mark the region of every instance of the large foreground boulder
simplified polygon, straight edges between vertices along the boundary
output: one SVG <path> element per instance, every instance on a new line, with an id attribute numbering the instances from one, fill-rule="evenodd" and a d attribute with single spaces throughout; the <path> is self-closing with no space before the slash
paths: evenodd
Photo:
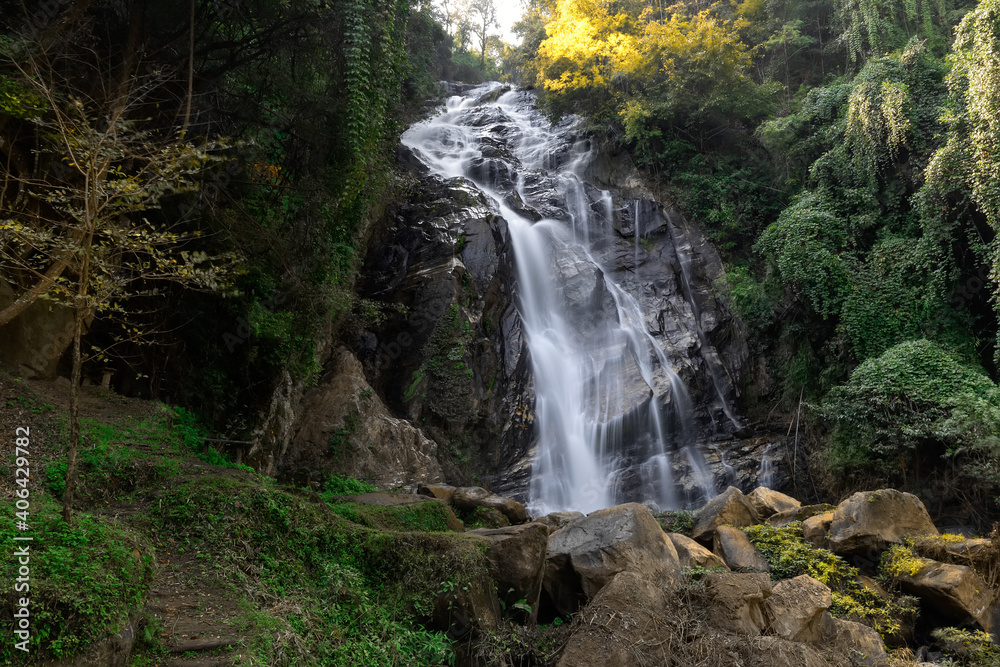
<path id="1" fill-rule="evenodd" d="M 656 655 L 656 634 L 665 630 L 674 632 L 661 618 L 666 606 L 665 591 L 636 572 L 620 572 L 602 589 L 575 622 L 573 631 L 556 667 L 632 667 L 637 664 L 635 653 L 637 647 L 647 645 L 654 648 L 651 655 L 643 655 L 645 659 L 660 659 L 663 665 L 669 661 L 665 643 L 660 643 L 659 649 L 660 655 Z"/>
<path id="2" fill-rule="evenodd" d="M 585 602 L 592 599 L 618 572 L 629 571 L 639 574 L 656 586 L 671 587 L 679 580 L 680 567 L 675 549 L 658 524 L 649 509 L 636 503 L 629 503 L 598 511 L 569 523 L 549 536 L 544 589 L 560 614 L 574 613 Z"/>
<path id="3" fill-rule="evenodd" d="M 1000 629 L 997 611 L 993 605 L 998 602 L 997 593 L 978 575 L 967 566 L 939 562 L 923 558 L 915 557 L 894 568 L 893 577 L 903 591 L 921 598 L 935 612 L 957 623 L 975 622 L 988 632 L 997 633 Z"/>
<path id="4" fill-rule="evenodd" d="M 841 619 L 832 619 L 828 617 L 825 635 L 822 640 L 822 645 L 831 653 L 846 657 L 852 667 L 887 667 L 888 659 L 881 637 L 877 631 L 860 623 L 848 621 Z"/>
<path id="5" fill-rule="evenodd" d="M 837 507 L 830 526 L 828 540 L 829 548 L 837 554 L 850 556 L 866 555 L 883 550 L 892 544 L 900 544 L 905 536 L 937 535 L 938 532 L 922 502 L 915 495 L 892 489 L 855 493 Z"/>
<path id="6" fill-rule="evenodd" d="M 792 579 L 780 581 L 773 586 L 771 595 L 765 602 L 765 608 L 770 621 L 772 631 L 782 638 L 795 641 L 808 642 L 820 641 L 824 635 L 824 621 L 825 613 L 832 604 L 832 593 L 828 587 L 808 575 L 801 575 Z"/>
<path id="7" fill-rule="evenodd" d="M 712 499 L 698 511 L 697 520 L 692 530 L 692 537 L 696 540 L 705 544 L 711 544 L 716 530 L 720 525 L 727 525 L 739 528 L 759 523 L 759 518 L 753 506 L 744 494 L 737 487 L 729 487 L 721 494 Z"/>
<path id="8" fill-rule="evenodd" d="M 492 543 L 486 554 L 490 564 L 489 568 L 499 595 L 509 613 L 529 617 L 533 622 L 536 618 L 546 560 L 548 533 L 547 527 L 539 522 L 504 528 L 472 530 L 468 532 L 487 539 Z M 522 599 L 530 608 L 530 612 L 514 607 Z"/>
<path id="9" fill-rule="evenodd" d="M 770 578 L 767 574 L 749 573 L 711 573 L 704 578 L 706 595 L 707 619 L 714 627 L 739 635 L 760 635 L 770 626 L 764 602 L 771 595 L 772 587 Z"/>

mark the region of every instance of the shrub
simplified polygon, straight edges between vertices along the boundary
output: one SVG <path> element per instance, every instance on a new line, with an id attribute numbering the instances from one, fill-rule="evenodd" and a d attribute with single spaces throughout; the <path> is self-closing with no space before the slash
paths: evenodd
<path id="1" fill-rule="evenodd" d="M 912 458 L 915 452 L 930 443 L 942 443 L 950 456 L 970 452 L 995 460 L 1000 450 L 1000 391 L 984 372 L 962 363 L 939 346 L 926 340 L 915 340 L 896 345 L 878 357 L 864 362 L 852 374 L 847 383 L 831 390 L 820 409 L 821 414 L 834 423 L 833 447 L 843 450 L 862 448 L 873 458 L 895 462 L 900 457 Z"/>
<path id="2" fill-rule="evenodd" d="M 876 591 L 862 585 L 858 580 L 859 572 L 842 558 L 828 550 L 815 547 L 804 542 L 800 522 L 793 522 L 780 528 L 764 524 L 743 528 L 751 541 L 769 563 L 773 580 L 784 579 L 806 574 L 831 588 L 833 601 L 830 611 L 832 615 L 860 622 L 875 629 L 886 639 L 900 633 L 902 620 L 916 613 L 909 599 L 902 598 L 895 600 L 882 597 Z"/>

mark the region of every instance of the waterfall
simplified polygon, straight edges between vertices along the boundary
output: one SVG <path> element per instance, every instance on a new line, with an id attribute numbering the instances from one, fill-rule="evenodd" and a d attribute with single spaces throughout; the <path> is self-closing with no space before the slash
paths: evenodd
<path id="1" fill-rule="evenodd" d="M 518 308 L 531 357 L 535 404 L 535 449 L 528 506 L 536 515 L 564 509 L 588 512 L 628 500 L 651 502 L 664 509 L 691 505 L 714 495 L 718 487 L 696 445 L 695 404 L 677 369 L 708 374 L 715 391 L 714 408 L 736 423 L 724 389 L 724 369 L 702 328 L 691 285 L 689 247 L 679 239 L 654 201 L 621 199 L 614 193 L 591 186 L 583 176 L 595 155 L 588 140 L 578 135 L 578 119 L 568 118 L 555 126 L 537 110 L 531 93 L 499 90 L 493 82 L 447 100 L 440 112 L 405 132 L 401 141 L 435 174 L 443 178 L 467 177 L 496 203 L 495 211 L 507 222 L 516 263 Z M 685 491 L 674 484 L 679 469 L 688 470 L 697 488 Z M 661 322 L 666 311 L 683 323 L 671 339 Z M 663 248 L 654 248 L 649 234 L 666 226 L 670 233 L 656 236 Z"/>

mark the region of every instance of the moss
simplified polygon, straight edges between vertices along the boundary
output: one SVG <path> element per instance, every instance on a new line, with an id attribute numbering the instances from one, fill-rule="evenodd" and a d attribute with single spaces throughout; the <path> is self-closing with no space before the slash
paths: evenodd
<path id="1" fill-rule="evenodd" d="M 812 546 L 803 540 L 801 522 L 793 522 L 782 527 L 775 527 L 765 524 L 748 527 L 744 529 L 751 541 L 769 563 L 773 580 L 784 579 L 806 574 L 832 588 L 833 603 L 830 609 L 831 615 L 861 622 L 875 629 L 886 639 L 899 634 L 903 620 L 914 616 L 917 608 L 907 599 L 888 599 L 858 582 L 859 572 L 842 558 L 830 551 Z"/>
<path id="2" fill-rule="evenodd" d="M 368 505 L 348 502 L 332 504 L 332 509 L 338 515 L 360 525 L 381 530 L 402 531 L 445 532 L 449 529 L 450 509 L 441 502 L 422 502 L 409 505 L 386 506 Z"/>
<path id="3" fill-rule="evenodd" d="M 510 523 L 506 516 L 496 509 L 479 506 L 472 511 L 467 513 L 462 513 L 460 517 L 464 524 L 470 529 L 481 528 L 488 528 L 492 529 L 510 526 Z"/>

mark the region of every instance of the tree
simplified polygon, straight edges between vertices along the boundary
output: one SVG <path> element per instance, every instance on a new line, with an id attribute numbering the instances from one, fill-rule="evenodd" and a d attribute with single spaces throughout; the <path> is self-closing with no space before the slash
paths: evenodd
<path id="1" fill-rule="evenodd" d="M 473 19 L 471 28 L 479 43 L 481 52 L 480 70 L 485 72 L 485 58 L 488 45 L 490 29 L 499 27 L 495 0 L 468 0 L 466 9 Z"/>
<path id="2" fill-rule="evenodd" d="M 179 225 L 155 226 L 144 214 L 159 207 L 167 197 L 198 190 L 198 177 L 223 160 L 217 153 L 225 145 L 219 141 L 193 142 L 162 129 L 144 115 L 163 92 L 164 79 L 157 74 L 143 75 L 138 68 L 111 78 L 94 53 L 92 61 L 55 59 L 45 52 L 33 51 L 30 41 L 21 53 L 7 55 L 5 85 L 0 97 L 8 107 L 19 103 L 22 120 L 32 127 L 39 146 L 35 155 L 46 164 L 42 171 L 12 173 L 0 194 L 0 266 L 8 276 L 31 275 L 39 281 L 20 295 L 15 305 L 43 298 L 68 305 L 74 312 L 69 445 L 63 516 L 70 522 L 76 482 L 76 461 L 80 443 L 79 389 L 84 358 L 81 341 L 87 325 L 95 316 L 120 319 L 126 339 L 141 333 L 130 321 L 129 298 L 158 293 L 160 282 L 168 281 L 208 290 L 219 290 L 235 257 L 188 250 L 186 244 L 199 235 L 196 231 L 180 231 Z M 8 193 L 11 180 L 16 190 Z"/>

